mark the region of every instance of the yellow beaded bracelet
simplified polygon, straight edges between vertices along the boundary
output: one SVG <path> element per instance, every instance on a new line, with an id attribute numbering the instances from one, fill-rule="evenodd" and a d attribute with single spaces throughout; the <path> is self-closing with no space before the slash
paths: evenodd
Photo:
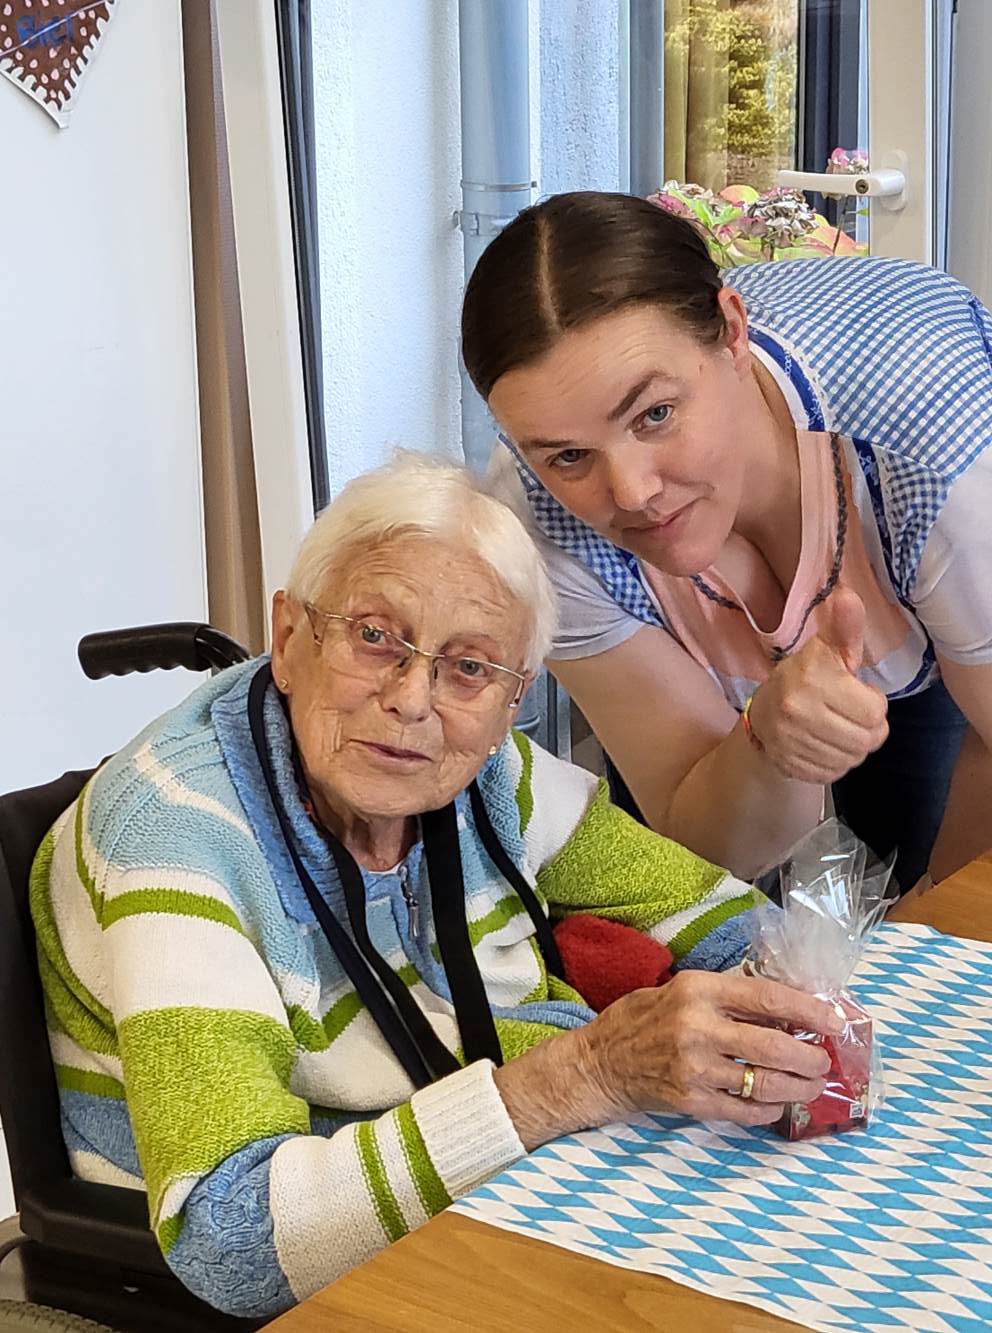
<path id="1" fill-rule="evenodd" d="M 760 739 L 754 731 L 751 721 L 750 714 L 755 695 L 753 693 L 747 700 L 741 714 L 741 721 L 743 730 L 746 737 L 750 744 L 760 752 L 764 751 L 764 747 Z"/>

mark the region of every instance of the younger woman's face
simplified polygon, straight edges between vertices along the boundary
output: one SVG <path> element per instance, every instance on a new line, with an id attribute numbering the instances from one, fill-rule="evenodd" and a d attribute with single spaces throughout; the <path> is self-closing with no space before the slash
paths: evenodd
<path id="1" fill-rule="evenodd" d="M 614 543 L 665 572 L 685 577 L 714 563 L 733 526 L 746 487 L 746 443 L 753 398 L 746 318 L 738 296 L 725 289 L 720 295 L 728 330 L 719 344 L 703 345 L 676 319 L 657 306 L 638 306 L 609 315 L 566 334 L 539 360 L 501 376 L 488 402 L 499 423 L 543 484 L 567 509 Z"/>

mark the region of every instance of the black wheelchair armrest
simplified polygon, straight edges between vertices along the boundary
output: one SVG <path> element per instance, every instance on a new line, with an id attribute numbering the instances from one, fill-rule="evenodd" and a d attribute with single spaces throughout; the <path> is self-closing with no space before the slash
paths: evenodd
<path id="1" fill-rule="evenodd" d="M 69 1178 L 44 1183 L 25 1191 L 19 1200 L 19 1219 L 22 1233 L 39 1244 L 76 1255 L 105 1261 L 110 1258 L 123 1267 L 146 1273 L 164 1274 L 170 1272 L 149 1225 L 147 1196 L 141 1191 Z"/>
<path id="2" fill-rule="evenodd" d="M 249 653 L 232 638 L 208 625 L 191 622 L 175 622 L 87 634 L 78 644 L 78 657 L 84 673 L 91 679 L 99 679 L 108 675 L 119 675 L 180 667 L 196 672 L 224 668 L 248 659 Z"/>

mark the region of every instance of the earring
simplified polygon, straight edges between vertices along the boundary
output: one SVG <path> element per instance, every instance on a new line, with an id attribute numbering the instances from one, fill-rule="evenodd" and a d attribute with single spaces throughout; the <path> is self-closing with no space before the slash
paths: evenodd
<path id="1" fill-rule="evenodd" d="M 489 756 L 492 757 L 496 755 L 499 751 L 500 747 L 501 746 L 493 744 L 490 748 L 488 752 Z"/>
<path id="2" fill-rule="evenodd" d="M 289 683 L 287 678 L 281 678 L 278 683 L 279 687 L 281 691 L 285 692 L 288 687 Z"/>

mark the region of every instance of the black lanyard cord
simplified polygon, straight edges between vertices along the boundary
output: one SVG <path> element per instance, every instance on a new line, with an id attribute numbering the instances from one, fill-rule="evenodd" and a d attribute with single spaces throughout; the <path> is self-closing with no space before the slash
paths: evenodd
<path id="1" fill-rule="evenodd" d="M 465 906 L 465 893 L 455 805 L 450 803 L 444 808 L 423 814 L 421 820 L 430 887 L 432 911 L 442 965 L 448 980 L 467 1064 L 486 1057 L 499 1067 L 504 1061 L 491 1009 L 469 935 Z"/>
<path id="2" fill-rule="evenodd" d="M 343 886 L 349 919 L 358 947 L 392 1001 L 400 1017 L 434 1079 L 456 1072 L 461 1067 L 455 1056 L 442 1042 L 409 989 L 372 944 L 367 925 L 364 881 L 354 859 L 337 839 L 325 828 L 324 837 L 331 851 Z"/>
<path id="3" fill-rule="evenodd" d="M 327 941 L 363 1003 L 414 1086 L 421 1088 L 461 1067 L 439 1037 L 409 989 L 373 946 L 367 927 L 365 889 L 360 869 L 347 849 L 327 829 L 320 830 L 334 860 L 342 886 L 354 943 L 312 880 L 296 848 L 294 836 L 278 790 L 264 729 L 264 699 L 273 674 L 269 662 L 258 669 L 249 687 L 248 716 L 251 735 L 269 796 L 293 867 Z M 434 924 L 443 968 L 449 984 L 466 1063 L 485 1058 L 500 1066 L 502 1054 L 489 1002 L 469 934 L 455 803 L 420 816 Z M 495 867 L 518 894 L 532 920 L 547 970 L 556 976 L 565 976 L 550 924 L 534 891 L 500 844 L 475 781 L 468 788 L 474 821 L 484 846 Z"/>
<path id="4" fill-rule="evenodd" d="M 535 927 L 539 947 L 549 973 L 563 980 L 565 975 L 563 964 L 549 919 L 544 913 L 533 889 L 500 843 L 491 823 L 477 784 L 474 780 L 469 789 L 471 807 L 475 824 L 487 853 L 497 869 L 520 897 Z"/>
<path id="5" fill-rule="evenodd" d="M 278 792 L 264 732 L 264 696 L 272 678 L 270 665 L 266 663 L 256 673 L 249 690 L 248 715 L 251 734 L 267 788 L 286 846 L 298 877 L 325 937 L 363 1003 L 415 1087 L 427 1087 L 433 1080 L 424 1059 L 366 963 L 317 889 L 297 852 L 291 829 Z M 412 1000 L 404 986 L 407 999 Z"/>

